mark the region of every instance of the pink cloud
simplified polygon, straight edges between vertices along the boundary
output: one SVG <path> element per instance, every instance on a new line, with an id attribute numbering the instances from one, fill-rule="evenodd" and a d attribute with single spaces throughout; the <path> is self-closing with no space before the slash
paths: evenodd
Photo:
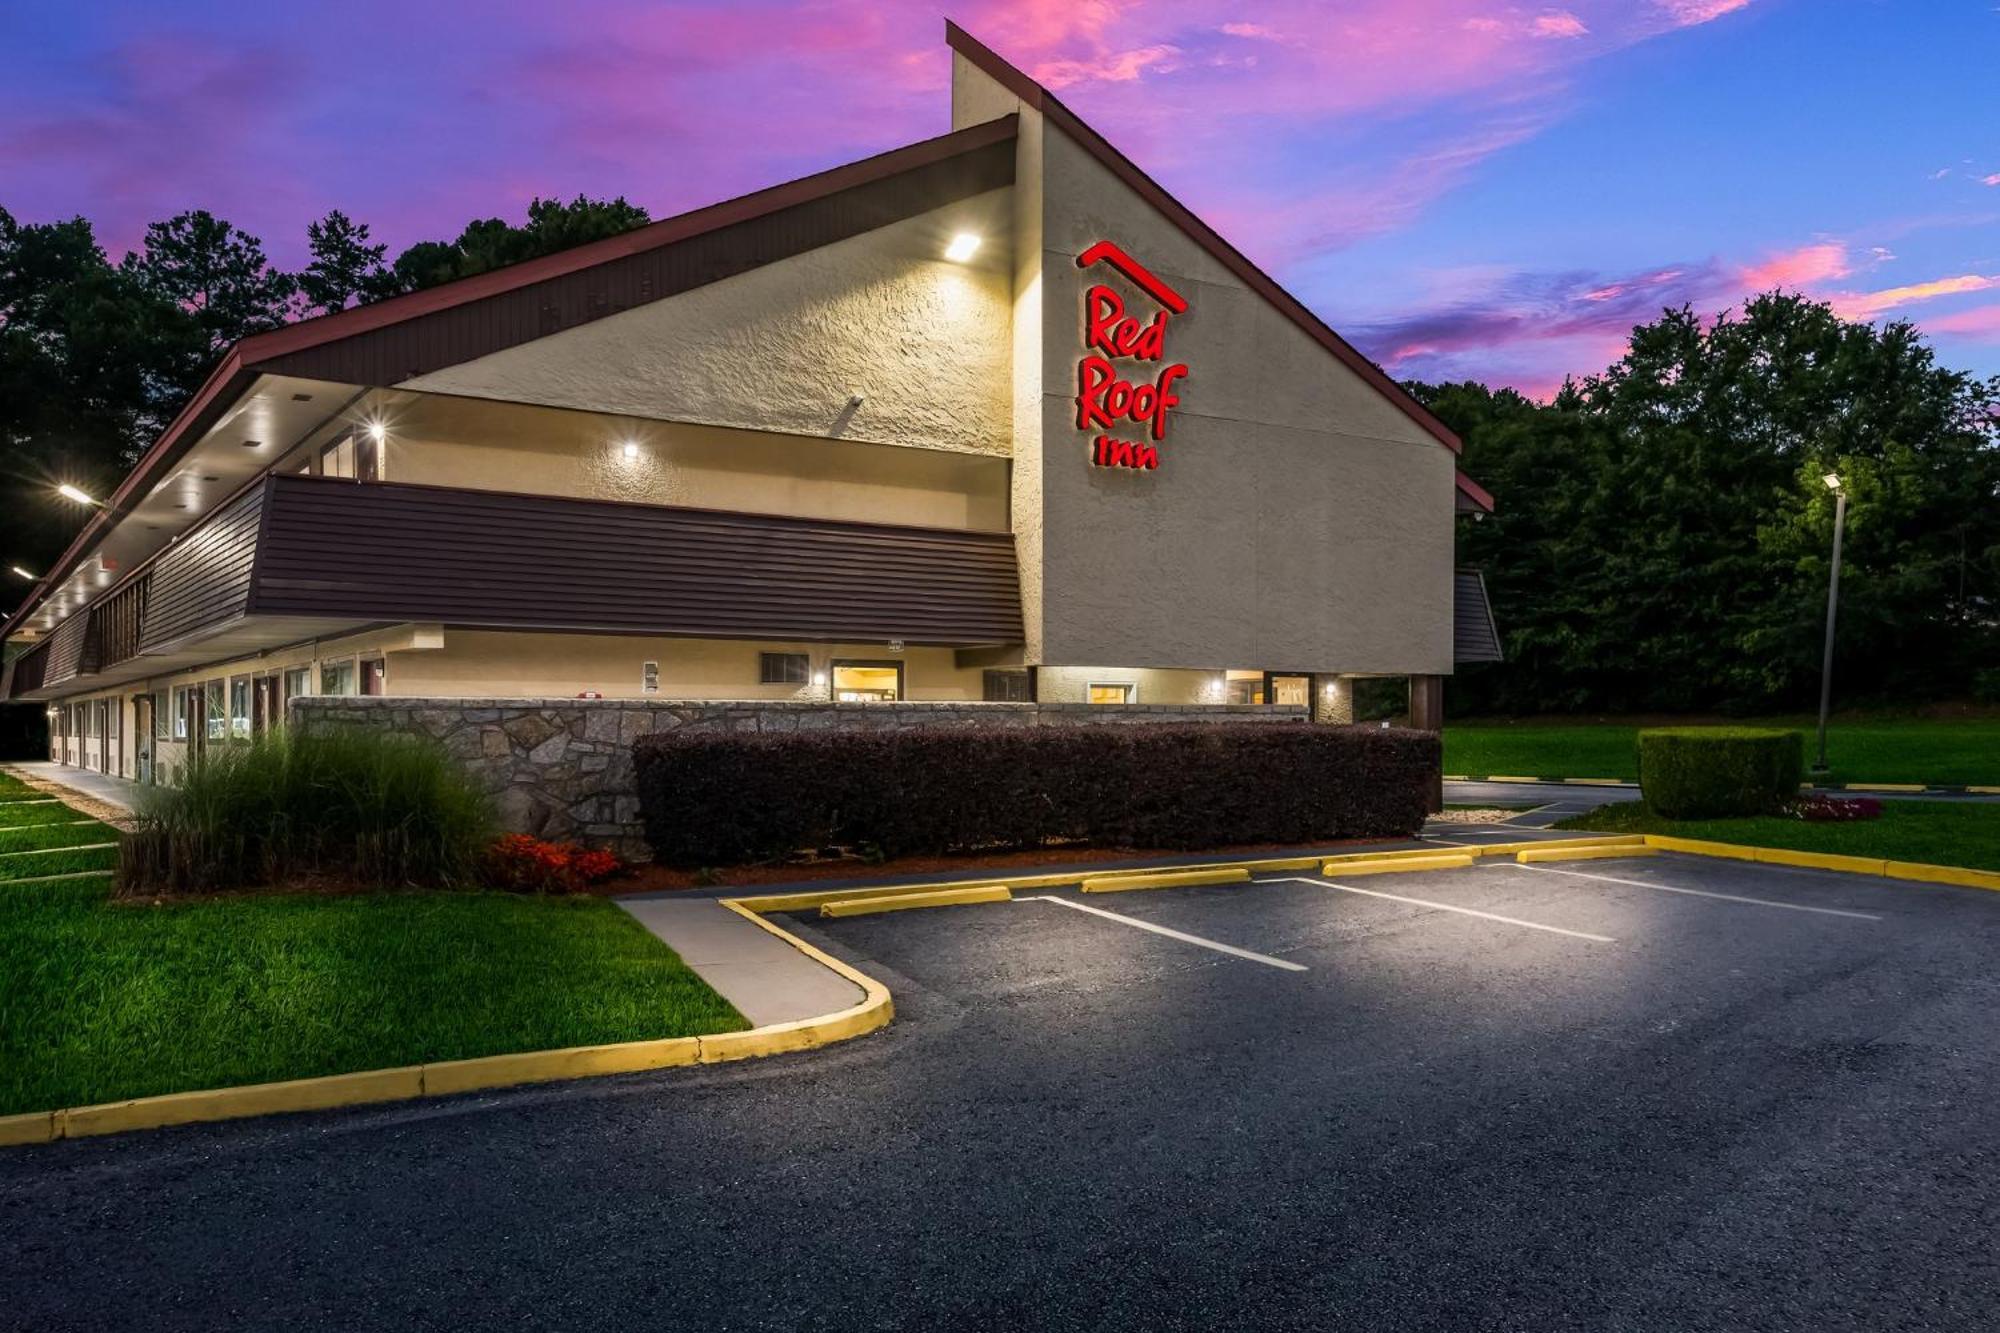
<path id="1" fill-rule="evenodd" d="M 1657 0 L 1659 7 L 1664 10 L 1676 25 L 1683 27 L 1702 24 L 1747 7 L 1753 0 Z"/>
<path id="2" fill-rule="evenodd" d="M 1937 279 L 1865 293 L 1842 293 L 1833 297 L 1832 302 L 1837 312 L 1847 319 L 1869 319 L 1902 306 L 1944 297 L 2000 288 L 2000 276 L 1969 274 Z M 1926 321 L 1926 327 L 1936 327 L 1935 321 Z"/>
<path id="3" fill-rule="evenodd" d="M 1995 173 L 1981 178 L 1981 184 L 1990 187 L 2000 187 L 2000 173 Z"/>
<path id="4" fill-rule="evenodd" d="M 1567 11 L 1554 11 L 1541 14 L 1534 19 L 1529 28 L 1531 35 L 1542 38 L 1574 39 L 1586 35 L 1590 30 L 1576 15 Z"/>
<path id="5" fill-rule="evenodd" d="M 1924 318 L 1921 326 L 1925 332 L 1964 336 L 1982 341 L 2000 341 L 2000 303 L 1965 310 L 1946 315 Z"/>
<path id="6" fill-rule="evenodd" d="M 1844 244 L 1837 242 L 1818 242 L 1783 252 L 1741 270 L 1741 283 L 1747 291 L 1758 292 L 1779 288 L 1802 289 L 1812 284 L 1846 276 L 1852 271 Z"/>
<path id="7" fill-rule="evenodd" d="M 1110 54 L 1099 60 L 1057 60 L 1038 65 L 1032 72 L 1035 78 L 1049 88 L 1059 90 L 1087 81 L 1118 83 L 1136 80 L 1149 71 L 1170 72 L 1181 50 L 1173 45 L 1159 44 Z"/>

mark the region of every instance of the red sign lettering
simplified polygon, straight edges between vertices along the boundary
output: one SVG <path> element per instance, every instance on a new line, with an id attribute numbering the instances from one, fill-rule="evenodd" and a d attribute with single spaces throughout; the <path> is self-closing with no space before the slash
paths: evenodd
<path id="1" fill-rule="evenodd" d="M 1169 412 L 1181 402 L 1174 386 L 1189 375 L 1187 364 L 1168 364 L 1147 380 L 1128 379 L 1117 361 L 1162 362 L 1170 318 L 1188 311 L 1188 302 L 1113 243 L 1100 240 L 1077 258 L 1079 268 L 1103 263 L 1117 270 L 1160 305 L 1149 319 L 1130 311 L 1119 292 L 1106 284 L 1094 285 L 1085 293 L 1083 331 L 1085 354 L 1078 363 L 1078 429 L 1104 432 L 1095 437 L 1091 462 L 1096 466 L 1151 470 L 1159 467 L 1159 449 L 1153 444 L 1116 439 L 1108 432 L 1143 427 L 1152 442 L 1164 440 Z"/>

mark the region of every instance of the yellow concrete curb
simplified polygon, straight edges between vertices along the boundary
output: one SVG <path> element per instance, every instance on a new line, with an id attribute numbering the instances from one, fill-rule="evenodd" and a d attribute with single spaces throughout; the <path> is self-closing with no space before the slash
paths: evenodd
<path id="1" fill-rule="evenodd" d="M 1452 853 L 1427 853 L 1417 856 L 1349 861 L 1328 861 L 1321 864 L 1321 875 L 1346 877 L 1386 873 L 1469 867 L 1479 858 L 1469 852 Z"/>
<path id="2" fill-rule="evenodd" d="M 856 985 L 864 998 L 848 1008 L 807 1019 L 736 1032 L 515 1053 L 320 1077 L 170 1094 L 97 1105 L 0 1117 L 0 1147 L 204 1121 L 214 1121 L 282 1112 L 309 1111 L 484 1090 L 531 1083 L 745 1059 L 819 1047 L 880 1029 L 894 1017 L 890 992 L 878 982 L 728 899 L 720 903 Z"/>
<path id="3" fill-rule="evenodd" d="M 1467 782 L 1473 780 L 1465 775 L 1453 775 L 1447 774 L 1442 776 L 1443 781 Z"/>
<path id="4" fill-rule="evenodd" d="M 1006 884 L 990 884 L 923 893 L 840 900 L 824 903 L 819 907 L 819 915 L 824 918 L 847 917 L 902 910 L 1011 900 L 1012 892 Z"/>
<path id="5" fill-rule="evenodd" d="M 1989 795 L 2000 794 L 2000 786 L 1966 786 L 1965 791 L 1971 794 L 1985 794 Z"/>
<path id="6" fill-rule="evenodd" d="M 1929 789 L 1923 784 L 1879 783 L 1849 783 L 1843 785 L 1843 790 L 1857 792 L 1922 793 Z"/>
<path id="7" fill-rule="evenodd" d="M 1424 851 L 1423 855 L 1439 855 L 1463 852 L 1478 858 L 1515 855 L 1525 850 L 1555 846 L 1570 848 L 1597 847 L 1644 847 L 1645 836 L 1637 834 L 1621 835 L 1600 835 L 1556 840 L 1546 839 L 1487 844 L 1449 845 L 1448 850 Z"/>
<path id="8" fill-rule="evenodd" d="M 1656 855 L 1655 850 L 1641 843 L 1637 845 L 1566 847 L 1558 844 L 1520 850 L 1514 859 L 1521 864 L 1638 857 Z"/>
<path id="9" fill-rule="evenodd" d="M 1492 775 L 1482 780 L 1490 783 L 1529 784 L 1537 784 L 1542 782 L 1541 778 L 1527 776 Z"/>
<path id="10" fill-rule="evenodd" d="M 1966 868 L 1891 861 L 1885 861 L 1883 873 L 1886 877 L 1921 882 L 1935 883 L 2000 891 L 2000 873 Z"/>
<path id="11" fill-rule="evenodd" d="M 1147 889 L 1249 882 L 1250 870 L 1242 866 L 1218 866 L 1178 871 L 1139 872 L 1088 877 L 1082 880 L 1079 886 L 1082 893 L 1100 893 Z"/>
<path id="12" fill-rule="evenodd" d="M 1579 785 L 1605 787 L 1621 787 L 1632 785 L 1621 779 L 1599 778 L 1566 778 L 1562 780 L 1566 785 Z"/>
<path id="13" fill-rule="evenodd" d="M 1828 870 L 1921 882 L 2000 891 L 2000 873 L 1961 867 L 1902 862 L 1873 858 L 1756 847 L 1678 838 L 1661 835 L 1645 835 L 1648 845 L 1657 849 L 1785 866 Z"/>

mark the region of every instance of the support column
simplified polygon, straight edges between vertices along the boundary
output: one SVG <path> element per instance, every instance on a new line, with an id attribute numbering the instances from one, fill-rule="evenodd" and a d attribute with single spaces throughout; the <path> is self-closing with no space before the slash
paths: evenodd
<path id="1" fill-rule="evenodd" d="M 1408 678 L 1409 698 L 1409 723 L 1412 728 L 1433 732 L 1441 732 L 1443 720 L 1443 677 L 1435 675 L 1413 675 Z M 1442 767 L 1440 763 L 1432 790 L 1430 808 L 1433 814 L 1443 810 Z"/>

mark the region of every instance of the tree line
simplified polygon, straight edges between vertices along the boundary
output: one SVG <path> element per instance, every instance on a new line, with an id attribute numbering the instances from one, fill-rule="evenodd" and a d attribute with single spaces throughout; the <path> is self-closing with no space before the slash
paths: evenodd
<path id="1" fill-rule="evenodd" d="M 1484 569 L 1508 660 L 1459 672 L 1447 694 L 1453 713 L 1748 711 L 1809 706 L 1817 685 L 1834 500 L 1820 477 L 1839 474 L 1850 496 L 1838 667 L 1843 701 L 1908 702 L 2000 695 L 2000 382 L 1944 368 L 1911 324 L 1843 321 L 1828 305 L 1774 291 L 1714 318 L 1679 308 L 1633 330 L 1627 352 L 1603 373 L 1570 382 L 1547 404 L 1475 383 L 1406 386 L 1465 440 L 1464 468 L 1497 496 L 1498 513 L 1460 528 L 1461 562 Z M 59 480 L 105 496 L 237 339 L 295 320 L 465 277 L 624 231 L 650 220 L 635 204 L 535 199 L 523 223 L 476 219 L 451 240 L 417 242 L 392 258 L 364 225 L 335 210 L 307 227 L 307 265 L 293 273 L 271 265 L 259 239 L 199 209 L 148 226 L 142 246 L 114 263 L 84 218 L 25 225 L 0 208 L 0 471 L 6 489 L 7 559 L 39 572 L 67 546 L 80 518 L 48 497 Z"/>
<path id="2" fill-rule="evenodd" d="M 66 481 L 100 497 L 107 495 L 200 385 L 223 353 L 239 339 L 301 319 L 436 285 L 622 232 L 650 221 L 646 210 L 621 198 L 603 202 L 580 196 L 571 201 L 533 199 L 520 225 L 493 218 L 472 221 L 452 240 L 418 242 L 391 258 L 367 227 L 336 210 L 307 226 L 307 264 L 295 273 L 272 265 L 259 238 L 202 209 L 148 225 L 141 246 L 114 262 L 85 218 L 30 225 L 0 207 L 0 477 L 7 517 L 3 559 L 39 573 L 65 549 L 79 525 L 77 512 L 50 501 L 51 487 Z"/>

